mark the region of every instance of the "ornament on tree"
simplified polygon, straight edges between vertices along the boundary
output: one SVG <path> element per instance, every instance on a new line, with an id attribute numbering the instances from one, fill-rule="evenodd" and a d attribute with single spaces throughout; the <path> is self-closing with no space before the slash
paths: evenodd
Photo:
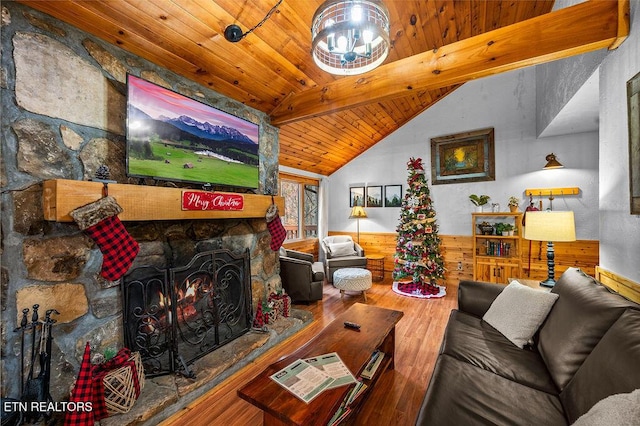
<path id="1" fill-rule="evenodd" d="M 394 281 L 394 291 L 406 295 L 425 298 L 434 297 L 443 297 L 446 293 L 444 287 L 437 284 L 438 280 L 443 280 L 445 271 L 443 258 L 440 253 L 440 246 L 441 242 L 438 236 L 438 228 L 428 185 L 421 158 L 411 158 L 407 164 L 409 173 L 407 191 L 401 205 L 400 222 L 397 228 L 398 233 L 393 275 Z"/>

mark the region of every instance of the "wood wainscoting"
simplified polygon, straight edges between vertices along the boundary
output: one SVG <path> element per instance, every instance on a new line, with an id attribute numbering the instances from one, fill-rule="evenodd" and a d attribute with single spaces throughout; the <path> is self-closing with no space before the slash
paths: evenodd
<path id="1" fill-rule="evenodd" d="M 284 242 L 283 247 L 290 250 L 293 250 L 311 254 L 314 256 L 314 260 L 317 261 L 319 260 L 319 240 L 316 238 L 310 238 L 306 239 L 290 242 Z"/>
<path id="2" fill-rule="evenodd" d="M 456 236 L 440 235 L 442 242 L 441 251 L 447 271 L 445 285 L 457 284 L 460 280 L 473 278 L 473 269 L 472 240 L 470 236 Z M 390 277 L 394 267 L 394 258 L 397 234 L 393 233 L 366 233 L 360 232 L 360 244 L 363 248 L 366 255 L 384 255 L 384 265 L 385 277 Z M 329 231 L 329 235 L 350 235 L 356 241 L 358 236 L 354 233 Z"/>
<path id="3" fill-rule="evenodd" d="M 442 243 L 441 251 L 447 271 L 445 285 L 457 284 L 462 279 L 473 279 L 473 245 L 472 236 L 440 235 Z M 555 269 L 557 278 L 569 267 L 578 267 L 591 276 L 595 276 L 597 266 L 599 262 L 599 242 L 595 240 L 580 240 L 575 242 L 559 243 L 554 243 L 555 255 Z M 396 245 L 396 233 L 378 233 L 360 232 L 360 243 L 366 254 L 376 254 L 385 256 L 384 264 L 385 276 L 389 276 L 394 266 L 394 257 Z M 547 276 L 546 243 L 532 242 L 522 240 L 522 276 L 513 278 L 539 279 L 543 281 Z M 329 235 L 349 235 L 357 241 L 357 233 L 329 231 Z"/>
<path id="4" fill-rule="evenodd" d="M 558 242 L 553 244 L 555 256 L 555 276 L 557 280 L 566 269 L 570 267 L 577 267 L 590 276 L 595 276 L 596 272 L 596 267 L 599 262 L 599 241 L 595 240 L 580 240 L 573 242 Z M 537 279 L 544 280 L 547 276 L 547 260 L 546 256 L 547 248 L 547 243 L 526 240 L 522 240 L 523 245 L 522 256 L 522 277 L 529 279 Z"/>
<path id="5" fill-rule="evenodd" d="M 620 294 L 637 303 L 640 303 L 640 283 L 638 283 L 607 270 L 599 266 L 596 266 L 595 278 L 603 284 Z"/>

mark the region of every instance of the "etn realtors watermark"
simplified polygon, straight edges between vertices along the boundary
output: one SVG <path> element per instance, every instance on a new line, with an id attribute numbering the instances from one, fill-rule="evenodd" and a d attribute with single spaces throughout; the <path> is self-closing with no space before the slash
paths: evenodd
<path id="1" fill-rule="evenodd" d="M 3 401 L 2 409 L 5 413 L 16 412 L 75 412 L 73 411 L 90 412 L 93 410 L 92 403 L 91 401 L 83 402 L 82 401 L 76 402 L 57 402 L 35 401 Z"/>

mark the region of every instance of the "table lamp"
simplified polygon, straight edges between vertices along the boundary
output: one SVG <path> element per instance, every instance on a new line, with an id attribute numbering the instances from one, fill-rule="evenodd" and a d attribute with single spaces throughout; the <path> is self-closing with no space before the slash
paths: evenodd
<path id="1" fill-rule="evenodd" d="M 349 219 L 356 219 L 357 221 L 357 240 L 358 244 L 360 243 L 359 238 L 359 220 L 362 218 L 367 218 L 367 216 L 366 212 L 362 206 L 356 205 L 357 206 L 353 206 Z"/>
<path id="2" fill-rule="evenodd" d="M 546 287 L 552 287 L 555 285 L 554 272 L 554 251 L 553 242 L 567 242 L 576 240 L 574 214 L 572 211 L 528 211 L 525 218 L 526 224 L 524 231 L 524 238 L 528 240 L 539 241 L 547 241 L 547 256 L 548 276 L 546 280 L 539 284 Z"/>

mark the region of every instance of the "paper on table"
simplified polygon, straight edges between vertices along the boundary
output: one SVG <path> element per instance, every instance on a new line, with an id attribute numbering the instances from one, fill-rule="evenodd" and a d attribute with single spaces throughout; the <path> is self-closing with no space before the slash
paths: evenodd
<path id="1" fill-rule="evenodd" d="M 304 359 L 307 363 L 321 370 L 332 378 L 333 382 L 327 388 L 333 388 L 354 383 L 357 383 L 357 379 L 346 366 L 337 353 L 333 352 L 315 357 Z"/>
<path id="2" fill-rule="evenodd" d="M 335 381 L 328 374 L 300 359 L 270 376 L 270 378 L 283 387 L 288 390 L 305 403 L 309 402 Z"/>

